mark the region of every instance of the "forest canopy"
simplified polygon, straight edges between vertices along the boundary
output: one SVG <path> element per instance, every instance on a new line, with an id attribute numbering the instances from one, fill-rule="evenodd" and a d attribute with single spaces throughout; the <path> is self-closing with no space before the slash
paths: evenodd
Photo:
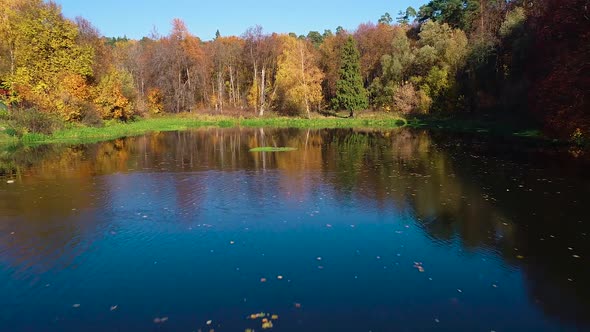
<path id="1" fill-rule="evenodd" d="M 410 115 L 433 115 L 488 114 L 537 121 L 552 135 L 565 138 L 590 137 L 589 91 L 590 53 L 590 11 L 586 0 L 432 0 L 419 8 L 400 11 L 395 19 L 388 13 L 349 32 L 339 27 L 334 31 L 311 31 L 306 35 L 267 33 L 259 26 L 251 27 L 240 36 L 225 36 L 219 30 L 213 40 L 205 41 L 192 34 L 181 19 L 175 19 L 167 36 L 152 35 L 139 40 L 104 36 L 84 18 L 66 19 L 57 4 L 40 0 L 4 0 L 0 13 L 0 110 L 12 116 L 32 111 L 66 122 L 78 122 L 93 126 L 110 119 L 126 121 L 138 117 L 165 113 L 200 112 L 263 115 L 268 111 L 280 114 L 309 116 L 313 112 L 346 110 L 351 113 L 372 110 Z"/>

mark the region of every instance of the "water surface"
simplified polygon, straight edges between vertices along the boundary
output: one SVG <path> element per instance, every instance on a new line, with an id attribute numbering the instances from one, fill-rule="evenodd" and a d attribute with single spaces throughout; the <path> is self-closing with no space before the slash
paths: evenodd
<path id="1" fill-rule="evenodd" d="M 590 274 L 587 208 L 590 204 L 589 164 L 561 151 L 517 142 L 407 130 L 383 131 L 264 129 L 205 129 L 193 131 L 154 134 L 96 144 L 13 149 L 0 153 L 0 329 L 4 331 L 228 331 L 262 330 L 261 318 L 247 319 L 252 313 L 276 314 L 272 331 L 574 331 L 590 329 Z M 298 151 L 273 153 L 248 151 L 259 146 L 295 146 Z"/>

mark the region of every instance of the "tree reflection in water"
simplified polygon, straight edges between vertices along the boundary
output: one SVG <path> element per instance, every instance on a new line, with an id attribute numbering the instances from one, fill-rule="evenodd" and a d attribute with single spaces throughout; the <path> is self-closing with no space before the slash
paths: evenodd
<path id="1" fill-rule="evenodd" d="M 84 256 L 93 243 L 116 229 L 106 218 L 116 207 L 141 216 L 142 206 L 124 193 L 132 192 L 171 202 L 166 211 L 177 211 L 169 221 L 188 224 L 206 214 L 212 202 L 204 198 L 213 195 L 220 209 L 229 205 L 235 195 L 244 195 L 249 209 L 256 210 L 264 200 L 272 199 L 282 206 L 296 206 L 302 202 L 329 199 L 342 208 L 368 210 L 378 214 L 393 210 L 408 214 L 431 240 L 443 246 L 458 246 L 466 253 L 489 251 L 502 258 L 501 264 L 522 271 L 531 302 L 543 310 L 545 314 L 565 323 L 589 327 L 590 289 L 583 281 L 590 279 L 587 207 L 590 202 L 590 184 L 584 162 L 571 160 L 552 149 L 470 136 L 461 136 L 406 129 L 390 131 L 339 129 L 308 130 L 294 129 L 236 129 L 205 129 L 185 132 L 159 133 L 95 144 L 75 146 L 45 146 L 4 151 L 0 156 L 0 172 L 17 180 L 17 185 L 0 184 L 0 261 L 23 273 L 36 275 L 72 264 L 76 257 Z M 248 151 L 259 146 L 296 147 L 297 151 L 280 153 Z M 224 185 L 214 189 L 205 178 L 212 172 L 221 172 Z M 245 174 L 263 175 L 279 174 L 261 182 L 247 182 Z M 154 181 L 154 192 L 142 193 L 138 181 Z M 132 182 L 123 175 L 137 175 Z M 137 187 L 137 191 L 121 189 Z"/>

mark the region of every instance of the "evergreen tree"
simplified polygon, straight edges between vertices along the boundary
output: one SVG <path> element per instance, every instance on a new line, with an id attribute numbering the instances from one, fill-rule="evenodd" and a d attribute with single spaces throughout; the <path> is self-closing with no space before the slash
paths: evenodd
<path id="1" fill-rule="evenodd" d="M 357 48 L 355 41 L 352 36 L 349 36 L 341 51 L 341 66 L 339 72 L 339 79 L 336 84 L 336 95 L 332 102 L 334 109 L 344 109 L 350 111 L 350 117 L 354 117 L 354 111 L 368 108 L 368 101 L 367 92 L 364 87 L 360 69 L 360 54 Z"/>

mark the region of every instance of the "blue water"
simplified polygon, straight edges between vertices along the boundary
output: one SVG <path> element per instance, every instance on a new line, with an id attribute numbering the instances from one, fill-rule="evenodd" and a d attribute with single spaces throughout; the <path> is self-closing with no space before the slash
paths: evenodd
<path id="1" fill-rule="evenodd" d="M 424 133 L 354 133 L 347 131 L 267 130 L 262 137 L 258 131 L 228 129 L 162 134 L 76 147 L 55 147 L 25 152 L 37 158 L 20 166 L 0 182 L 0 331 L 229 331 L 262 330 L 262 318 L 249 319 L 250 314 L 267 313 L 275 331 L 576 331 L 590 328 L 583 314 L 589 307 L 588 288 L 583 279 L 588 276 L 587 206 L 589 185 L 580 161 L 573 160 L 563 173 L 550 161 L 557 157 L 525 147 L 515 158 L 514 149 L 495 142 L 477 142 L 461 137 L 439 137 Z M 270 142 L 297 147 L 297 152 L 251 153 L 248 148 Z M 11 156 L 17 165 L 22 157 Z M 493 144 L 494 151 L 481 148 Z"/>

